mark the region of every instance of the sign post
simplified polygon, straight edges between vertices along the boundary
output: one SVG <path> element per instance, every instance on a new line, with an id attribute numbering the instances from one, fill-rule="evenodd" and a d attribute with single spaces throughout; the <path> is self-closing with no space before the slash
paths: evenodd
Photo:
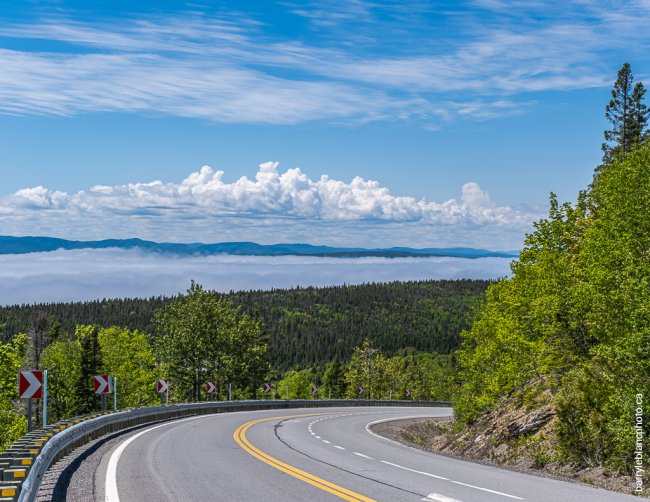
<path id="1" fill-rule="evenodd" d="M 230 381 L 229 385 L 228 396 L 228 400 L 231 401 L 232 401 L 232 384 Z"/>
<path id="2" fill-rule="evenodd" d="M 41 399 L 43 396 L 43 371 L 37 370 L 25 370 L 19 372 L 18 384 L 19 396 L 21 398 L 28 399 L 28 412 L 28 432 L 31 432 L 32 428 L 32 399 Z"/>
<path id="3" fill-rule="evenodd" d="M 114 411 L 118 410 L 117 409 L 117 377 L 113 377 L 113 399 Z"/>
<path id="4" fill-rule="evenodd" d="M 43 376 L 43 429 L 47 428 L 47 391 L 48 375 L 48 371 L 44 369 Z"/>

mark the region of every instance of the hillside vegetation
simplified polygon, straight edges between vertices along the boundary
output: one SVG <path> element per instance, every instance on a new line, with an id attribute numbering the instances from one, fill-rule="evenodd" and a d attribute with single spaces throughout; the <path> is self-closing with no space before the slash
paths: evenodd
<path id="1" fill-rule="evenodd" d="M 459 353 L 461 387 L 456 400 L 455 411 L 459 426 L 470 426 L 481 419 L 487 429 L 494 430 L 483 417 L 490 413 L 497 417 L 499 408 L 507 402 L 532 410 L 547 410 L 543 419 L 524 433 L 498 438 L 493 446 L 538 432 L 547 422 L 554 420 L 552 430 L 554 449 L 548 452 L 547 461 L 559 460 L 581 466 L 603 466 L 613 472 L 635 473 L 635 452 L 646 447 L 650 428 L 647 409 L 650 396 L 650 144 L 635 149 L 621 150 L 599 169 L 589 190 L 580 193 L 576 204 L 559 204 L 552 195 L 548 218 L 535 223 L 535 231 L 528 235 L 519 260 L 512 263 L 512 278 L 491 285 L 471 329 L 464 334 L 463 346 Z M 543 435 L 535 441 L 549 439 Z"/>
<path id="2" fill-rule="evenodd" d="M 460 347 L 460 332 L 469 327 L 472 312 L 490 283 L 479 280 L 440 280 L 316 288 L 303 288 L 237 292 L 218 296 L 231 301 L 246 314 L 262 319 L 269 342 L 268 358 L 273 367 L 279 370 L 323 365 L 337 356 L 344 361 L 349 360 L 355 348 L 367 339 L 389 356 L 406 349 L 447 354 Z M 52 330 L 73 333 L 76 325 L 118 326 L 151 334 L 158 333 L 153 324 L 153 314 L 175 298 L 156 297 L 148 299 L 111 299 L 87 302 L 43 304 L 0 307 L 0 336 L 7 342 L 18 333 L 30 331 L 39 312 L 47 318 Z"/>

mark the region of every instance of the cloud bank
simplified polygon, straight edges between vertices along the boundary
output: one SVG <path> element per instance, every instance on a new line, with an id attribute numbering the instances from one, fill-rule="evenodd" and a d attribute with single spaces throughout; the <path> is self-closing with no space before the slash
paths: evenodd
<path id="1" fill-rule="evenodd" d="M 100 250 L 80 250 L 0 256 L 0 305 L 11 304 L 87 300 L 118 297 L 144 297 L 175 294 L 186 290 L 193 279 L 210 289 L 226 292 L 232 290 L 283 288 L 298 286 L 320 286 L 404 280 L 475 278 L 488 279 L 509 275 L 509 259 L 501 258 L 464 259 L 460 258 L 418 258 L 396 259 L 374 258 L 320 258 L 285 256 L 281 257 L 253 257 L 231 256 L 183 257 L 162 255 L 133 250 L 104 249 Z"/>
<path id="2" fill-rule="evenodd" d="M 242 177 L 230 183 L 224 181 L 224 172 L 206 166 L 192 173 L 179 183 L 157 181 L 111 186 L 99 185 L 74 193 L 53 190 L 40 186 L 18 190 L 13 194 L 0 197 L 0 215 L 4 221 L 2 233 L 18 235 L 33 234 L 91 238 L 120 237 L 131 232 L 129 236 L 152 237 L 156 240 L 186 241 L 209 240 L 224 241 L 224 233 L 232 232 L 234 226 L 240 230 L 238 240 L 255 240 L 264 243 L 278 243 L 278 236 L 273 229 L 294 225 L 294 230 L 305 229 L 306 242 L 322 244 L 342 243 L 329 238 L 327 242 L 316 240 L 308 232 L 318 226 L 338 227 L 340 231 L 347 226 L 385 226 L 420 227 L 491 228 L 496 231 L 522 233 L 538 215 L 534 211 L 497 205 L 477 183 L 469 182 L 462 186 L 459 200 L 455 199 L 439 202 L 392 194 L 389 189 L 376 181 L 355 177 L 349 183 L 324 175 L 314 181 L 297 167 L 280 172 L 276 161 L 261 164 L 254 178 Z M 368 239 L 351 238 L 348 231 L 346 246 L 368 244 Z M 393 239 L 381 245 L 410 244 L 400 239 Z M 412 239 L 410 245 L 424 245 L 432 242 Z M 153 236 L 142 232 L 144 227 L 159 233 Z M 455 245 L 464 244 L 463 239 L 456 238 Z"/>

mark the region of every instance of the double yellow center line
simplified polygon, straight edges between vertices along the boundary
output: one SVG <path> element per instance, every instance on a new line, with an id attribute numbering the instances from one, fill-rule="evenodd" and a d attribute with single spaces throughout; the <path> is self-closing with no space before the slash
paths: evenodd
<path id="1" fill-rule="evenodd" d="M 375 502 L 374 500 L 320 478 L 283 462 L 275 458 L 260 450 L 249 442 L 245 435 L 248 429 L 254 425 L 262 422 L 309 416 L 320 415 L 318 414 L 305 414 L 303 415 L 296 415 L 266 418 L 254 420 L 241 425 L 235 432 L 233 436 L 235 441 L 249 454 L 267 464 L 277 469 L 320 489 L 330 493 L 342 499 L 353 502 Z"/>

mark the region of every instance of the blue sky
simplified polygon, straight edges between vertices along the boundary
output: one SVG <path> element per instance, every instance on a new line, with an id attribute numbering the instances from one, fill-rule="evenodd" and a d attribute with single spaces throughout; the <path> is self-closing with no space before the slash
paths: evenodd
<path id="1" fill-rule="evenodd" d="M 0 235 L 51 235 L 69 238 L 137 237 L 173 241 L 253 240 L 259 242 L 301 241 L 319 244 L 383 246 L 468 246 L 516 250 L 533 220 L 544 214 L 549 191 L 569 201 L 588 183 L 600 156 L 605 106 L 618 68 L 628 60 L 638 80 L 647 81 L 650 74 L 647 26 L 650 4 L 647 0 L 620 2 L 554 2 L 483 0 L 464 2 L 404 2 L 355 0 L 311 2 L 147 2 L 34 0 L 3 3 L 0 26 Z"/>

